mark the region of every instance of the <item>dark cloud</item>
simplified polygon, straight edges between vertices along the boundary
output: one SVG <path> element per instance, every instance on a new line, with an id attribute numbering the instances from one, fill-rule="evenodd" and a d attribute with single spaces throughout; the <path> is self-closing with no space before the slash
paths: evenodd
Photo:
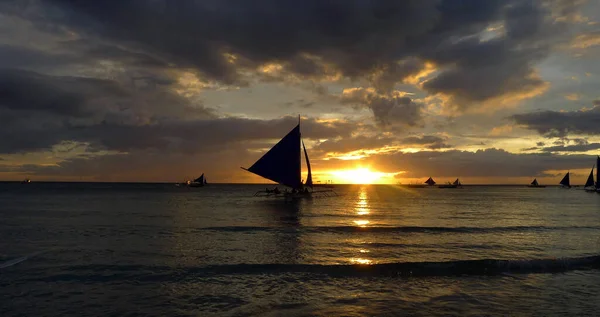
<path id="1" fill-rule="evenodd" d="M 543 142 L 536 142 L 536 145 L 539 147 L 541 147 L 545 145 L 545 143 Z"/>
<path id="2" fill-rule="evenodd" d="M 30 110 L 74 117 L 80 117 L 89 115 L 91 110 L 87 108 L 87 102 L 94 99 L 100 99 L 107 95 L 119 97 L 125 95 L 124 91 L 117 85 L 109 81 L 88 78 L 56 77 L 37 74 L 32 72 L 5 69 L 0 71 L 0 107 L 10 110 L 26 111 Z"/>
<path id="3" fill-rule="evenodd" d="M 444 0 L 438 1 L 322 1 L 318 0 L 300 1 L 265 0 L 257 2 L 233 0 L 185 1 L 105 1 L 91 3 L 87 1 L 41 0 L 42 9 L 25 11 L 22 4 L 7 3 L 1 9 L 8 14 L 17 14 L 33 21 L 40 27 L 72 30 L 87 38 L 103 42 L 96 50 L 87 50 L 86 54 L 101 54 L 104 58 L 131 59 L 137 64 L 162 66 L 165 62 L 176 67 L 193 68 L 208 78 L 231 84 L 243 81 L 241 73 L 267 63 L 280 63 L 286 71 L 304 78 L 317 78 L 337 73 L 350 78 L 369 78 L 378 89 L 390 91 L 395 83 L 404 81 L 423 70 L 428 61 L 441 71 L 423 86 L 428 92 L 450 95 L 459 107 L 466 107 L 508 94 L 526 94 L 543 86 L 543 82 L 535 76 L 532 65 L 547 55 L 553 42 L 560 38 L 558 17 L 572 13 L 578 3 L 562 4 L 559 13 L 550 11 L 557 1 Z M 489 40 L 480 38 L 488 26 L 504 24 L 505 32 Z M 414 108 L 402 109 L 410 113 Z"/>
<path id="4" fill-rule="evenodd" d="M 584 144 L 580 144 L 564 146 L 564 145 L 560 146 L 556 146 L 540 148 L 545 152 L 584 152 L 592 150 L 600 149 L 600 143 L 586 143 Z"/>
<path id="5" fill-rule="evenodd" d="M 513 115 L 511 118 L 518 124 L 522 125 L 526 128 L 534 130 L 543 135 L 549 137 L 565 137 L 571 134 L 598 135 L 600 131 L 600 106 L 594 106 L 593 108 L 574 111 L 541 111 L 537 112 Z"/>
<path id="6" fill-rule="evenodd" d="M 140 91 L 134 86 L 126 86 L 114 81 L 74 77 L 55 77 L 29 72 L 4 69 L 0 71 L 0 138 L 6 141 L 0 143 L 0 153 L 10 153 L 48 149 L 63 141 L 89 142 L 91 150 L 111 150 L 125 152 L 133 150 L 152 149 L 194 153 L 200 151 L 205 147 L 224 147 L 230 143 L 281 137 L 297 123 L 297 118 L 288 117 L 275 120 L 256 120 L 231 117 L 218 118 L 213 112 L 198 105 L 193 105 L 167 88 L 153 88 Z M 308 138 L 327 138 L 347 135 L 352 132 L 353 124 L 341 121 L 333 122 L 319 122 L 312 118 L 303 121 L 303 131 Z"/>
<path id="7" fill-rule="evenodd" d="M 600 106 L 600 99 L 595 99 L 597 100 L 593 100 L 592 103 L 594 106 Z"/>
<path id="8" fill-rule="evenodd" d="M 402 92 L 394 91 L 389 94 L 378 94 L 374 89 L 357 88 L 345 89 L 340 98 L 341 103 L 351 104 L 357 106 L 366 106 L 371 110 L 377 123 L 383 127 L 395 126 L 404 127 L 410 127 L 421 126 L 423 123 L 423 117 L 422 112 L 423 104 L 414 101 Z"/>
<path id="9" fill-rule="evenodd" d="M 422 136 L 414 136 L 408 137 L 401 139 L 400 143 L 404 145 L 419 146 L 417 147 L 423 146 L 429 149 L 435 149 L 450 148 L 450 145 L 446 144 L 447 138 L 431 135 L 426 135 Z"/>

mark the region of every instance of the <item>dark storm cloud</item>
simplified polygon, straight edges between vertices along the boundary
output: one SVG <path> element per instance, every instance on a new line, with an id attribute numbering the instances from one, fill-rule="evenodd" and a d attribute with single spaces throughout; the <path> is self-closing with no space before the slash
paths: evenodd
<path id="1" fill-rule="evenodd" d="M 556 14 L 570 14 L 578 3 L 561 3 L 561 12 L 551 12 L 547 9 L 557 5 L 557 1 L 444 0 L 436 1 L 323 1 L 319 0 L 299 1 L 266 0 L 260 1 L 220 0 L 198 1 L 89 1 L 41 0 L 43 8 L 35 12 L 54 12 L 35 15 L 29 14 L 22 4 L 4 5 L 4 11 L 38 21 L 42 27 L 59 27 L 72 29 L 80 34 L 151 56 L 146 62 L 165 61 L 177 67 L 193 67 L 205 76 L 226 83 L 240 82 L 240 70 L 249 69 L 268 62 L 280 63 L 290 72 L 309 78 L 331 73 L 322 66 L 329 65 L 346 77 L 355 78 L 361 77 L 370 78 L 379 89 L 388 90 L 397 82 L 414 75 L 424 67 L 424 61 L 432 62 L 442 70 L 423 87 L 431 93 L 442 93 L 455 97 L 461 108 L 507 94 L 519 94 L 533 91 L 544 84 L 533 75 L 532 64 L 546 56 L 550 48 L 546 40 L 559 38 L 559 24 Z M 492 24 L 504 24 L 505 34 L 490 40 L 479 40 L 478 35 Z M 224 53 L 231 53 L 239 57 L 236 63 L 230 63 Z M 105 47 L 100 50 L 106 54 L 112 50 Z"/>
<path id="2" fill-rule="evenodd" d="M 63 141 L 74 141 L 90 143 L 92 150 L 113 150 L 126 152 L 137 149 L 156 149 L 195 153 L 205 146 L 222 147 L 233 142 L 281 137 L 297 123 L 297 118 L 290 117 L 274 120 L 257 120 L 237 118 L 218 118 L 209 110 L 200 105 L 192 106 L 189 101 L 164 88 L 139 91 L 136 87 L 123 85 L 115 81 L 73 77 L 60 77 L 43 75 L 26 71 L 5 69 L 0 71 L 0 139 L 0 153 L 11 153 L 47 149 Z M 311 138 L 327 138 L 349 135 L 355 125 L 341 121 L 329 123 L 308 119 L 303 121 L 303 131 Z"/>
<path id="3" fill-rule="evenodd" d="M 521 114 L 516 114 L 511 117 L 516 123 L 522 125 L 526 128 L 536 131 L 544 136 L 553 137 L 564 137 L 570 134 L 596 135 L 600 134 L 600 106 L 594 106 L 593 108 L 574 111 L 543 111 Z"/>
<path id="4" fill-rule="evenodd" d="M 7 109 L 24 111 L 29 110 L 76 117 L 86 116 L 90 114 L 86 104 L 87 100 L 102 98 L 107 95 L 116 96 L 122 96 L 126 93 L 119 86 L 112 82 L 98 79 L 67 77 L 57 77 L 42 75 L 30 72 L 8 69 L 0 69 L 0 107 Z"/>
<path id="5" fill-rule="evenodd" d="M 580 144 L 564 146 L 557 146 L 547 147 L 541 148 L 542 151 L 547 152 L 587 152 L 585 151 L 600 149 L 600 143 L 588 143 L 584 144 Z"/>
<path id="6" fill-rule="evenodd" d="M 400 144 L 407 145 L 419 146 L 423 146 L 429 149 L 433 149 L 450 148 L 451 146 L 445 143 L 448 139 L 437 136 L 431 135 L 425 135 L 423 136 L 414 136 L 408 137 L 401 139 Z"/>
<path id="7" fill-rule="evenodd" d="M 414 101 L 403 93 L 395 91 L 389 94 L 383 95 L 378 93 L 371 89 L 359 88 L 345 89 L 340 98 L 341 103 L 356 105 L 363 105 L 369 108 L 372 112 L 377 123 L 381 126 L 385 127 L 389 126 L 412 127 L 423 125 L 423 117 L 422 112 L 423 104 Z"/>

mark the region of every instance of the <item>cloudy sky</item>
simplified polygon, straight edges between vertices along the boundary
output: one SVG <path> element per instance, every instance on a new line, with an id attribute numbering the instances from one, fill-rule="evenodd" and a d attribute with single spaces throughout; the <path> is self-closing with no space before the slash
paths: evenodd
<path id="1" fill-rule="evenodd" d="M 295 125 L 299 114 L 303 117 L 302 132 L 317 180 L 342 183 L 364 178 L 377 183 L 417 182 L 432 176 L 441 183 L 460 177 L 463 183 L 528 183 L 534 176 L 543 183 L 557 183 L 564 172 L 572 170 L 574 183 L 583 183 L 600 149 L 600 2 L 579 0 L 421 0 L 407 1 L 349 0 L 256 0 L 148 1 L 12 0 L 0 1 L 0 180 L 131 181 L 181 181 L 205 172 L 210 182 L 260 182 L 264 180 L 239 168 L 248 167 Z"/>

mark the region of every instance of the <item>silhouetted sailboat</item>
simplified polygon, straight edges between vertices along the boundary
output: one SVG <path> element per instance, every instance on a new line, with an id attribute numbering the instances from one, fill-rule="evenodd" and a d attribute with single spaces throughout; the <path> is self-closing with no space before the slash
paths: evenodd
<path id="1" fill-rule="evenodd" d="M 309 197 L 314 192 L 313 187 L 312 172 L 308 155 L 303 140 L 301 139 L 300 124 L 300 117 L 298 125 L 293 129 L 265 154 L 249 168 L 241 168 L 245 170 L 270 180 L 287 187 L 291 188 L 291 191 L 280 191 L 277 187 L 272 190 L 258 191 L 256 195 L 266 194 L 268 196 L 282 194 L 288 197 Z M 302 183 L 301 172 L 301 146 L 302 146 L 308 170 L 308 173 L 305 184 Z M 332 190 L 323 190 L 318 193 L 333 192 Z"/>
<path id="2" fill-rule="evenodd" d="M 584 190 L 587 192 L 596 192 L 596 188 L 594 180 L 594 168 L 593 166 L 584 186 Z"/>
<path id="3" fill-rule="evenodd" d="M 597 156 L 596 169 L 596 181 L 595 185 L 596 191 L 599 195 L 600 193 L 600 156 Z"/>
<path id="4" fill-rule="evenodd" d="M 437 183 L 431 178 L 433 177 L 428 177 L 430 178 L 426 181 L 424 183 L 430 186 L 433 186 Z"/>
<path id="5" fill-rule="evenodd" d="M 190 182 L 188 182 L 188 186 L 191 187 L 203 187 L 208 184 L 207 183 L 207 182 L 203 172 L 202 175 L 199 177 Z"/>
<path id="6" fill-rule="evenodd" d="M 462 185 L 459 180 L 458 178 L 452 183 L 448 182 L 448 183 L 443 185 L 439 185 L 438 188 L 455 188 L 462 187 Z"/>
<path id="7" fill-rule="evenodd" d="M 531 184 L 527 186 L 529 187 L 536 188 L 544 188 L 547 186 L 541 185 L 539 184 L 536 178 L 530 183 Z"/>
<path id="8" fill-rule="evenodd" d="M 567 172 L 566 174 L 560 182 L 560 184 L 559 182 L 561 188 L 571 188 L 570 181 L 570 172 Z"/>

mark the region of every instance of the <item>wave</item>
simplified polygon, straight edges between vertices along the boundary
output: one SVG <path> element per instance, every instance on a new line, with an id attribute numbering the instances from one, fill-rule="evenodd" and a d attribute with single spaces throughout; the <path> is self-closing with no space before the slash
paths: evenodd
<path id="1" fill-rule="evenodd" d="M 386 233 L 477 233 L 535 231 L 535 232 L 546 231 L 583 229 L 594 230 L 600 230 L 600 226 L 514 226 L 492 227 L 459 227 L 419 226 L 366 226 L 362 227 L 358 226 L 289 226 L 275 227 L 253 226 L 223 226 L 221 227 L 208 227 L 196 229 L 202 231 L 239 232 L 277 232 L 295 230 L 299 231 L 320 233 L 318 232 L 341 233 L 363 232 Z"/>
<path id="2" fill-rule="evenodd" d="M 534 273 L 549 273 L 564 272 L 574 270 L 600 269 L 600 256 L 590 256 L 588 257 L 557 259 L 515 260 L 506 260 L 492 259 L 437 262 L 412 262 L 363 265 L 325 265 L 303 264 L 250 264 L 216 265 L 203 268 L 201 272 L 215 274 L 254 274 L 277 273 L 304 273 L 321 274 L 333 276 L 444 276 L 467 275 L 493 275 L 511 273 L 529 274 Z"/>
<path id="3" fill-rule="evenodd" d="M 579 270 L 593 270 L 600 269 L 600 255 L 586 257 L 555 259 L 514 260 L 487 259 L 477 260 L 467 260 L 440 262 L 409 262 L 374 264 L 336 264 L 332 265 L 320 264 L 229 264 L 182 268 L 178 267 L 135 265 L 85 265 L 61 267 L 61 274 L 35 278 L 36 281 L 42 280 L 50 282 L 63 281 L 121 281 L 126 280 L 140 282 L 166 282 L 185 279 L 210 278 L 225 275 L 262 275 L 285 274 L 309 274 L 305 277 L 317 278 L 325 276 L 334 277 L 416 277 L 492 275 L 515 274 L 558 273 Z"/>
<path id="4" fill-rule="evenodd" d="M 28 260 L 28 259 L 41 254 L 45 252 L 43 251 L 38 251 L 25 256 L 10 260 L 3 262 L 0 263 L 0 269 L 7 268 L 22 262 Z"/>

